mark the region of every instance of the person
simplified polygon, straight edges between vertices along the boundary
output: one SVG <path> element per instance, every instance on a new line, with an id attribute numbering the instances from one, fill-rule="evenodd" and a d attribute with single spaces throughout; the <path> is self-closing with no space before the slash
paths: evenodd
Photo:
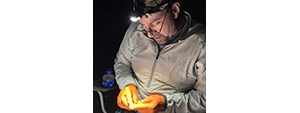
<path id="1" fill-rule="evenodd" d="M 114 67 L 116 81 L 120 89 L 117 99 L 118 106 L 124 110 L 133 112 L 150 113 L 206 113 L 206 44 L 205 25 L 193 21 L 189 13 L 181 9 L 179 1 L 173 0 L 134 0 L 134 10 L 138 17 L 141 17 L 139 21 L 131 23 L 125 34 L 117 54 L 116 55 Z"/>

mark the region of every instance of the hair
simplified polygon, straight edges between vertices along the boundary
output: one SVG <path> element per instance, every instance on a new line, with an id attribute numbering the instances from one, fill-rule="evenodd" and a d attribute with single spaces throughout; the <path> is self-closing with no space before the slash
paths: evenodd
<path id="1" fill-rule="evenodd" d="M 165 0 L 138 0 L 139 2 L 144 3 L 146 7 L 154 7 L 161 3 L 167 1 Z"/>

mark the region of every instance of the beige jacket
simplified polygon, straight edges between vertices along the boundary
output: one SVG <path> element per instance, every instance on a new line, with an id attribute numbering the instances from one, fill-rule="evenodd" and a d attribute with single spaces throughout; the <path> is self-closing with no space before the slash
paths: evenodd
<path id="1" fill-rule="evenodd" d="M 114 66 L 116 79 L 120 89 L 122 89 L 129 84 L 133 84 L 137 87 L 139 94 L 139 99 L 143 99 L 152 93 L 159 93 L 165 95 L 167 98 L 167 109 L 161 113 L 206 113 L 206 61 L 205 30 L 205 26 L 200 24 L 192 24 L 189 14 L 185 12 L 184 14 L 187 20 L 188 20 L 179 34 L 173 42 L 165 46 L 161 49 L 153 39 L 149 39 L 141 32 L 135 30 L 142 26 L 138 23 L 132 23 L 126 32 L 116 57 Z"/>

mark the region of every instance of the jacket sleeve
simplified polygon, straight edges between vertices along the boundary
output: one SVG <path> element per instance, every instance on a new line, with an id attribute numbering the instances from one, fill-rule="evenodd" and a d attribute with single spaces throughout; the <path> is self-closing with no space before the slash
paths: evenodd
<path id="1" fill-rule="evenodd" d="M 184 93 L 164 94 L 166 96 L 167 100 L 167 110 L 170 111 L 178 113 L 205 113 L 206 111 L 206 63 L 205 56 L 206 58 L 205 52 L 206 54 L 205 43 L 204 46 L 201 51 L 202 51 L 199 56 L 194 68 L 195 68 L 198 77 L 193 89 L 188 92 Z"/>
<path id="2" fill-rule="evenodd" d="M 115 75 L 116 81 L 119 86 L 120 89 L 123 89 L 126 85 L 131 84 L 132 84 L 136 85 L 133 76 L 133 74 L 131 66 L 131 61 L 133 49 L 134 47 L 133 42 L 132 35 L 135 30 L 135 28 L 137 25 L 137 23 L 132 23 L 127 30 L 124 36 L 122 41 L 115 59 L 114 64 Z"/>

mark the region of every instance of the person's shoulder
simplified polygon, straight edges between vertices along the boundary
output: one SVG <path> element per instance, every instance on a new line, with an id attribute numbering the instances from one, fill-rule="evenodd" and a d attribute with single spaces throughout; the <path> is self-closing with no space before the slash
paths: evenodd
<path id="1" fill-rule="evenodd" d="M 129 25 L 129 27 L 127 29 L 124 37 L 128 38 L 132 38 L 133 35 L 136 30 L 136 29 L 139 24 L 138 22 L 131 22 Z"/>
<path id="2" fill-rule="evenodd" d="M 135 31 L 136 27 L 140 24 L 137 22 L 132 22 L 129 24 L 129 28 L 128 26 L 127 31 Z"/>
<path id="3" fill-rule="evenodd" d="M 205 42 L 206 34 L 206 26 L 204 24 L 195 22 L 193 21 L 190 27 L 189 32 L 188 34 L 193 37 L 197 39 Z"/>
<path id="4" fill-rule="evenodd" d="M 205 34 L 206 32 L 206 26 L 204 24 L 196 22 L 197 21 L 193 21 L 190 27 L 190 32 L 193 34 Z"/>

